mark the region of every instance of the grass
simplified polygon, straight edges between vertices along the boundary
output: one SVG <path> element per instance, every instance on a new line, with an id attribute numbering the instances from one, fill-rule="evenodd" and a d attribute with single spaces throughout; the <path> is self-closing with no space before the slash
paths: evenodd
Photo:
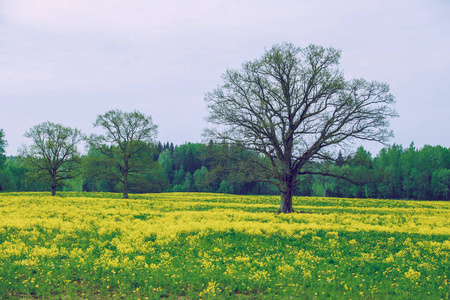
<path id="1" fill-rule="evenodd" d="M 282 215 L 275 214 L 279 197 L 265 196 L 242 196 L 218 194 L 183 193 L 133 195 L 129 199 L 120 199 L 120 195 L 104 193 L 62 193 L 55 198 L 46 193 L 0 193 L 0 299 L 36 298 L 71 299 L 158 299 L 162 298 L 181 299 L 288 299 L 292 298 L 311 299 L 409 299 L 413 298 L 448 299 L 450 290 L 450 202 L 421 202 L 388 200 L 299 197 L 294 199 L 294 208 L 305 213 Z"/>

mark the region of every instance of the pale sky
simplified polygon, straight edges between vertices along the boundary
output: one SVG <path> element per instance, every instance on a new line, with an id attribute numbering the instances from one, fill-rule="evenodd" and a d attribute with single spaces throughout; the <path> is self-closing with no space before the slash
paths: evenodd
<path id="1" fill-rule="evenodd" d="M 418 148 L 426 144 L 450 147 L 450 0 L 383 0 L 379 1 L 291 0 L 229 0 L 225 1 L 205 0 L 178 1 L 124 0 L 0 0 L 0 127 L 4 131 L 8 144 L 7 155 L 16 155 L 18 147 L 29 142 L 23 135 L 29 128 L 46 120 L 81 129 L 86 135 L 94 132 L 92 124 L 97 116 L 111 109 L 136 110 L 151 116 L 159 128 L 158 140 L 178 144 L 201 141 L 202 130 L 207 126 L 204 94 L 222 83 L 221 74 L 228 68 L 239 68 L 243 62 L 261 57 L 265 50 L 278 43 L 289 42 L 304 48 L 311 43 L 342 50 L 341 66 L 347 79 L 362 77 L 388 83 L 397 102 L 396 107 L 401 116 L 390 123 L 396 137 L 390 141 L 408 147 L 413 140 Z M 370 144 L 364 146 L 375 155 L 382 146 Z"/>

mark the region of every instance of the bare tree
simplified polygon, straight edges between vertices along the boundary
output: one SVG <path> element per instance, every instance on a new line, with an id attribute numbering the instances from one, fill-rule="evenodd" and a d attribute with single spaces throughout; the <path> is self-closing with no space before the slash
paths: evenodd
<path id="1" fill-rule="evenodd" d="M 243 146 L 257 151 L 266 157 L 268 163 L 260 166 L 265 170 L 266 180 L 279 187 L 281 195 L 279 212 L 288 213 L 293 212 L 292 199 L 294 188 L 298 182 L 298 175 L 316 173 L 309 167 L 312 163 L 322 160 L 334 159 L 330 153 L 337 147 L 344 147 L 356 140 L 375 141 L 385 143 L 393 134 L 388 129 L 389 123 L 388 119 L 398 114 L 391 106 L 395 102 L 387 84 L 359 79 L 346 81 L 338 66 L 340 55 L 340 50 L 312 45 L 302 48 L 286 43 L 274 46 L 259 59 L 244 63 L 241 70 L 228 70 L 222 75 L 223 85 L 204 96 L 210 112 L 208 121 L 218 126 L 206 130 L 205 135 L 218 141 L 225 141 Z M 326 172 L 317 172 L 323 175 L 337 176 Z"/>
<path id="2" fill-rule="evenodd" d="M 33 140 L 33 144 L 29 146 L 25 146 L 19 150 L 19 155 L 25 159 L 26 164 L 34 170 L 38 180 L 45 182 L 50 181 L 52 197 L 56 195 L 56 187 L 64 185 L 66 180 L 71 179 L 80 175 L 80 155 L 77 149 L 77 144 L 83 140 L 84 136 L 80 130 L 67 127 L 47 121 L 33 127 L 23 135 Z"/>
<path id="3" fill-rule="evenodd" d="M 90 145 L 95 149 L 104 155 L 104 159 L 96 162 L 100 164 L 98 169 L 101 173 L 100 176 L 112 179 L 121 183 L 123 188 L 123 197 L 128 198 L 130 182 L 130 176 L 142 174 L 154 165 L 150 149 L 157 134 L 157 125 L 153 124 L 152 118 L 137 111 L 130 112 L 130 113 L 119 110 L 111 110 L 103 114 L 98 116 L 94 125 L 96 127 L 102 127 L 107 132 L 103 135 L 91 135 L 89 139 Z"/>

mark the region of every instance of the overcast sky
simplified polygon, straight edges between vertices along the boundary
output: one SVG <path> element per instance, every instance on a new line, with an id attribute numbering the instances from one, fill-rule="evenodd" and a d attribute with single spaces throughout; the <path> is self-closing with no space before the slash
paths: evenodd
<path id="1" fill-rule="evenodd" d="M 418 148 L 426 144 L 450 147 L 450 0 L 325 1 L 279 0 L 229 0 L 225 1 L 203 0 L 179 1 L 123 0 L 76 0 L 72 1 L 50 0 L 0 0 L 0 128 L 4 130 L 8 144 L 7 155 L 15 155 L 19 146 L 30 142 L 22 135 L 31 127 L 46 120 L 81 129 L 86 134 L 92 133 L 96 116 L 111 109 L 138 110 L 152 117 L 159 126 L 158 140 L 178 144 L 201 141 L 202 129 L 207 126 L 204 119 L 207 114 L 203 95 L 221 83 L 221 74 L 228 68 L 239 68 L 243 62 L 261 57 L 265 49 L 285 41 L 303 47 L 312 43 L 342 49 L 341 67 L 347 79 L 359 77 L 388 83 L 397 102 L 396 107 L 401 116 L 390 123 L 396 137 L 391 142 L 408 146 L 413 140 Z M 365 145 L 375 155 L 381 147 L 377 145 Z"/>

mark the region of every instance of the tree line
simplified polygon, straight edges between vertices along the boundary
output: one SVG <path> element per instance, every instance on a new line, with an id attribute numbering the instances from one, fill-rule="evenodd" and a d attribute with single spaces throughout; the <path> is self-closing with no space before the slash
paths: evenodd
<path id="1" fill-rule="evenodd" d="M 340 173 L 347 174 L 352 178 L 359 180 L 357 184 L 341 179 L 322 177 L 316 183 L 316 188 L 328 196 L 347 197 L 393 199 L 438 200 L 449 200 L 450 196 L 450 148 L 426 145 L 418 150 L 412 142 L 409 147 L 405 148 L 396 144 L 384 148 L 374 157 L 362 147 L 357 148 L 356 153 L 344 160 L 341 154 L 335 166 Z"/>
<path id="2" fill-rule="evenodd" d="M 293 195 L 396 199 L 439 200 L 450 200 L 450 148 L 427 145 L 419 149 L 412 144 L 406 148 L 396 144 L 384 148 L 374 157 L 361 146 L 354 154 L 345 156 L 339 151 L 334 162 L 322 162 L 318 169 L 326 169 L 335 174 L 345 174 L 349 181 L 336 177 L 316 175 L 302 175 L 298 178 L 300 183 L 294 190 Z M 157 142 L 150 143 L 135 152 L 139 154 L 129 161 L 132 176 L 128 178 L 128 192 L 137 193 L 168 192 L 211 192 L 241 194 L 278 194 L 277 188 L 271 184 L 263 181 L 254 165 L 255 159 L 264 162 L 264 157 L 255 152 L 227 144 L 210 142 L 208 143 L 186 143 L 181 145 Z M 57 184 L 55 190 L 75 191 L 112 192 L 123 193 L 124 181 L 120 175 L 124 170 L 118 165 L 113 167 L 114 147 L 96 147 L 90 144 L 87 153 L 78 157 L 76 171 L 66 167 L 59 178 L 64 184 Z M 0 190 L 5 192 L 38 191 L 52 190 L 54 185 L 49 172 L 47 176 L 25 156 L 5 156 L 5 148 L 7 144 L 3 130 L 0 130 Z M 134 162 L 139 160 L 139 167 Z M 78 132 L 76 136 L 82 135 Z"/>

